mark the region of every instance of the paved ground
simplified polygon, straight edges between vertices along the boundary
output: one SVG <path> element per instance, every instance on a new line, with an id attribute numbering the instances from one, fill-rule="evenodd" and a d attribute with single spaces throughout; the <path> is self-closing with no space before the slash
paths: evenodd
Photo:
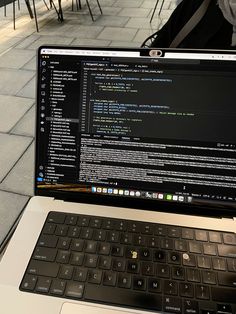
<path id="1" fill-rule="evenodd" d="M 30 19 L 24 0 L 20 0 L 21 8 L 16 10 L 17 19 L 16 24 L 16 30 L 13 30 L 12 15 L 12 4 L 7 6 L 7 17 L 4 17 L 4 10 L 0 7 L 0 243 L 5 237 L 10 226 L 21 212 L 28 200 L 33 194 L 34 135 L 35 129 L 35 72 L 36 62 L 35 58 L 36 48 L 42 44 L 94 45 L 105 46 L 140 46 L 144 39 L 164 24 L 169 17 L 175 5 L 175 0 L 165 0 L 161 15 L 156 14 L 151 25 L 149 22 L 156 0 L 99 0 L 104 12 L 101 16 L 94 0 L 89 0 L 96 19 L 93 23 L 84 0 L 82 0 L 82 9 L 78 11 L 72 11 L 72 0 L 62 0 L 65 21 L 62 23 L 58 22 L 54 9 L 48 12 L 42 0 L 36 0 L 39 25 L 39 33 L 36 32 L 34 21 Z"/>

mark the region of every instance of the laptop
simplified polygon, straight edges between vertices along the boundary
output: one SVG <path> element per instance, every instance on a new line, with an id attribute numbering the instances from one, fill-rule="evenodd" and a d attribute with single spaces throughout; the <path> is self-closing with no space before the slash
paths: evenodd
<path id="1" fill-rule="evenodd" d="M 38 49 L 36 158 L 35 169 L 35 196 L 31 199 L 0 263 L 0 280 L 1 312 L 13 314 L 95 314 L 148 313 L 221 314 L 236 313 L 236 136 L 235 127 L 236 115 L 235 96 L 236 68 L 236 51 L 211 51 L 152 49 L 43 46 Z"/>

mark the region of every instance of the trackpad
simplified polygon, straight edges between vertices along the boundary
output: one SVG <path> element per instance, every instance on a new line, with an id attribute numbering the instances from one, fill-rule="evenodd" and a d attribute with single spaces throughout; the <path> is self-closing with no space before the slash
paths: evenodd
<path id="1" fill-rule="evenodd" d="M 109 309 L 102 307 L 90 305 L 83 305 L 71 303 L 68 302 L 63 304 L 60 314 L 132 314 L 136 312 L 125 311 L 127 310 L 121 310 Z"/>

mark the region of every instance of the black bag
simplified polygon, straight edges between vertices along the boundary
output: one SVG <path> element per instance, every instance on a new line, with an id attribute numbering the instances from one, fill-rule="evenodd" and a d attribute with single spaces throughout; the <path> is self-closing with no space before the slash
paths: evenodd
<path id="1" fill-rule="evenodd" d="M 194 28 L 183 39 L 176 47 L 179 48 L 208 49 L 235 49 L 236 47 L 231 46 L 233 30 L 233 26 L 225 19 L 217 3 L 217 0 L 211 0 L 204 15 Z M 186 24 L 189 21 L 205 0 L 183 0 L 176 8 L 167 22 L 161 29 L 146 39 L 142 45 L 142 47 L 169 48 L 171 44 L 176 37 Z"/>

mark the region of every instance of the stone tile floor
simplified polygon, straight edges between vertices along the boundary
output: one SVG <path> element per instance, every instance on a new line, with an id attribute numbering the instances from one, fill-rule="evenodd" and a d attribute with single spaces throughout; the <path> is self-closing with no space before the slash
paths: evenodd
<path id="1" fill-rule="evenodd" d="M 0 7 L 0 244 L 4 239 L 10 227 L 22 211 L 33 192 L 34 146 L 35 120 L 35 99 L 36 49 L 43 44 L 89 45 L 98 46 L 119 46 L 138 47 L 146 37 L 152 34 L 167 21 L 175 6 L 175 0 L 165 0 L 162 12 L 158 17 L 158 8 L 151 24 L 149 22 L 156 0 L 100 0 L 104 15 L 100 15 L 95 0 L 89 0 L 96 20 L 92 21 L 85 1 L 82 0 L 82 9 L 78 11 L 72 11 L 72 0 L 63 0 L 62 5 L 65 19 L 63 23 L 58 22 L 54 9 L 48 11 L 42 0 L 36 0 L 36 5 L 39 24 L 39 33 L 36 32 L 34 20 L 30 19 L 24 0 L 20 0 L 20 10 L 16 9 L 16 30 L 13 30 L 12 15 L 12 4 L 7 6 L 7 17 L 4 16 L 4 9 Z"/>

